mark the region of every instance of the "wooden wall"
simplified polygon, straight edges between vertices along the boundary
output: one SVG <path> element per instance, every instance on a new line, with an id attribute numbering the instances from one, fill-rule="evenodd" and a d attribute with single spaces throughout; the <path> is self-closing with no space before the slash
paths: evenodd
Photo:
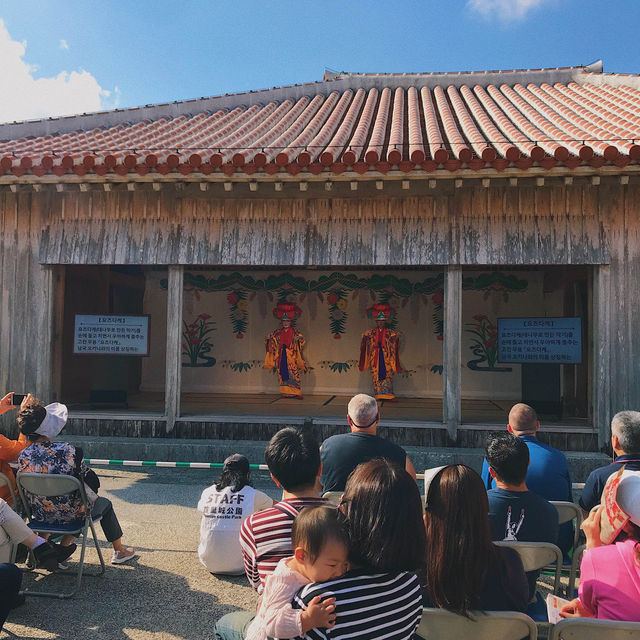
<path id="1" fill-rule="evenodd" d="M 599 187 L 576 179 L 573 185 L 547 182 L 547 186 L 498 186 L 437 189 L 424 195 L 362 197 L 320 192 L 297 197 L 265 198 L 199 193 L 198 184 L 178 189 L 166 184 L 161 191 L 114 186 L 112 191 L 92 190 L 82 192 L 71 186 L 59 193 L 51 186 L 36 192 L 26 186 L 16 193 L 0 190 L 0 390 L 36 390 L 45 398 L 51 398 L 56 309 L 57 265 L 82 264 L 335 266 L 480 264 L 485 265 L 568 264 L 607 265 L 597 278 L 609 291 L 597 290 L 603 306 L 594 317 L 602 319 L 598 340 L 607 342 L 607 349 L 596 349 L 608 362 L 596 371 L 610 371 L 610 396 L 598 419 L 622 408 L 640 409 L 640 338 L 640 186 L 605 181 Z"/>

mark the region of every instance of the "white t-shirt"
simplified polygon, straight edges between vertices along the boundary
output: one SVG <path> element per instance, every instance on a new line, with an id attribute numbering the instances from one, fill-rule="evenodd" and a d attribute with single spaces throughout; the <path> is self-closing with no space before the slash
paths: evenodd
<path id="1" fill-rule="evenodd" d="M 212 573 L 233 574 L 242 574 L 244 570 L 243 558 L 239 541 L 240 529 L 243 521 L 253 513 L 271 507 L 274 502 L 267 495 L 248 486 L 234 493 L 229 486 L 220 491 L 213 485 L 204 490 L 196 508 L 203 514 L 201 522 L 198 552 L 201 563 Z"/>

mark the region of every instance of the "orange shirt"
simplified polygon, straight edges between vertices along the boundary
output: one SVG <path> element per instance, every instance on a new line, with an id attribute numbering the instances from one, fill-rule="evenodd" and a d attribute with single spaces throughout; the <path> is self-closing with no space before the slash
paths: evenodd
<path id="1" fill-rule="evenodd" d="M 0 433 L 0 472 L 6 475 L 11 481 L 15 492 L 16 488 L 14 473 L 8 463 L 16 461 L 19 453 L 30 443 L 22 433 L 17 440 L 11 440 Z M 3 498 L 9 505 L 13 504 L 9 490 L 5 485 L 0 488 L 0 498 Z"/>

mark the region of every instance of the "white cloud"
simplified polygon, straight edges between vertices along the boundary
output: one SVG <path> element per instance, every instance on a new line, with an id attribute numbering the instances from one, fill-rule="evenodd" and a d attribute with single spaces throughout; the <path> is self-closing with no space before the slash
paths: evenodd
<path id="1" fill-rule="evenodd" d="M 505 22 L 521 20 L 531 11 L 538 8 L 544 4 L 549 2 L 549 0 L 467 0 L 467 8 L 477 12 L 486 17 L 496 17 Z"/>
<path id="2" fill-rule="evenodd" d="M 113 107 L 115 102 L 119 102 L 119 90 L 115 89 L 110 99 L 110 92 L 104 90 L 93 75 L 86 70 L 72 71 L 62 71 L 54 77 L 34 78 L 37 66 L 28 64 L 24 59 L 27 43 L 12 40 L 2 20 L 0 20 L 0 58 L 3 62 L 0 66 L 0 122 L 31 119 L 89 112 Z"/>
<path id="3" fill-rule="evenodd" d="M 60 42 L 60 49 L 65 50 L 69 50 L 69 46 L 66 40 L 65 39 L 61 39 Z"/>

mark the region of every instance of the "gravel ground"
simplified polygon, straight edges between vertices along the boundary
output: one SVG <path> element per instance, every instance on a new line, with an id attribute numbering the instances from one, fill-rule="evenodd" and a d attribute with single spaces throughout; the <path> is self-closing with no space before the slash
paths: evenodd
<path id="1" fill-rule="evenodd" d="M 136 548 L 138 556 L 128 565 L 110 565 L 111 551 L 98 524 L 98 535 L 107 566 L 105 575 L 101 577 L 84 576 L 81 589 L 74 598 L 65 600 L 29 597 L 25 605 L 11 612 L 0 638 L 30 638 L 65 639 L 205 640 L 212 637 L 212 625 L 221 615 L 234 610 L 255 608 L 257 598 L 244 577 L 214 577 L 203 568 L 197 556 L 200 517 L 195 506 L 203 488 L 217 479 L 217 474 L 204 470 L 164 469 L 136 469 L 95 467 L 101 481 L 100 494 L 112 500 L 124 533 L 123 542 Z M 26 571 L 22 588 L 34 587 L 38 581 L 52 590 L 65 588 L 75 581 L 69 576 Z M 253 476 L 254 486 L 277 499 L 279 492 L 264 471 Z M 89 546 L 84 568 L 90 572 L 99 566 L 97 552 Z"/>

